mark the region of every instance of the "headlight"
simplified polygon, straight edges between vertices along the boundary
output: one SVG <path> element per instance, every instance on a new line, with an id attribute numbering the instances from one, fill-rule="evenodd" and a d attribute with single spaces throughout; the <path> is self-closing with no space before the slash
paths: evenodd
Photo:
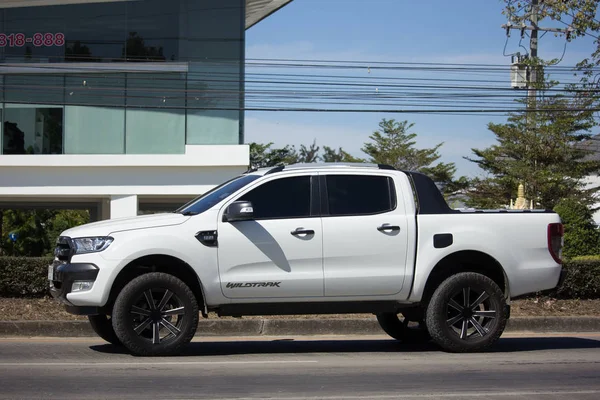
<path id="1" fill-rule="evenodd" d="M 74 238 L 73 242 L 75 246 L 75 254 L 82 254 L 96 252 L 100 252 L 104 250 L 115 240 L 111 237 L 87 237 L 85 238 Z"/>

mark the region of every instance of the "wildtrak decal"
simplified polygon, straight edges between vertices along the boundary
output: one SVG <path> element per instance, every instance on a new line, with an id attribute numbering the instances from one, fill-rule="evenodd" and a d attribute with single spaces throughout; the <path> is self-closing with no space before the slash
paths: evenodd
<path id="1" fill-rule="evenodd" d="M 245 283 L 233 283 L 229 282 L 231 283 L 227 283 L 226 288 L 246 288 L 265 287 L 280 287 L 281 282 L 267 282 Z"/>

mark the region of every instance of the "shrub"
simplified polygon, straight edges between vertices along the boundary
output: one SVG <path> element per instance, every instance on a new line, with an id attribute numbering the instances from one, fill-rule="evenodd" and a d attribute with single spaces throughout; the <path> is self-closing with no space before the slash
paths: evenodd
<path id="1" fill-rule="evenodd" d="M 554 292 L 554 297 L 573 299 L 577 298 L 586 299 L 595 299 L 600 298 L 600 256 L 596 255 L 592 256 L 580 257 L 569 260 L 564 263 L 564 268 L 566 271 L 566 278 L 562 285 L 557 288 Z"/>
<path id="2" fill-rule="evenodd" d="M 19 257 L 43 257 L 53 254 L 56 239 L 62 231 L 89 222 L 89 210 L 65 210 L 38 209 L 34 210 L 0 210 L 0 218 L 1 230 L 7 234 L 13 232 L 19 235 L 15 243 L 9 240 L 0 240 L 0 251 L 5 255 Z"/>
<path id="3" fill-rule="evenodd" d="M 1 257 L 0 258 L 0 297 L 42 297 L 48 295 L 47 267 L 52 262 L 52 258 Z M 565 262 L 566 278 L 562 285 L 548 293 L 553 297 L 568 299 L 578 298 L 583 299 L 600 299 L 600 256 L 579 257 Z"/>
<path id="4" fill-rule="evenodd" d="M 48 265 L 52 262 L 53 258 L 37 257 L 0 257 L 0 297 L 42 297 L 48 294 Z"/>
<path id="5" fill-rule="evenodd" d="M 566 199 L 559 202 L 554 209 L 560 216 L 565 228 L 563 254 L 564 258 L 569 259 L 574 257 L 598 254 L 600 250 L 600 231 L 596 228 L 591 211 L 588 207 L 574 200 Z"/>

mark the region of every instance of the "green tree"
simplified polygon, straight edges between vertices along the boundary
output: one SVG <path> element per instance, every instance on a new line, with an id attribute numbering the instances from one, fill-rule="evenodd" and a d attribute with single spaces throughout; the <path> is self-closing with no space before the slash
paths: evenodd
<path id="1" fill-rule="evenodd" d="M 301 163 L 313 163 L 319 161 L 319 153 L 320 147 L 316 145 L 316 138 L 310 146 L 301 145 L 299 150 L 296 154 L 296 162 Z"/>
<path id="2" fill-rule="evenodd" d="M 370 161 L 374 163 L 391 165 L 397 169 L 421 172 L 431 177 L 445 194 L 450 194 L 465 187 L 468 182 L 467 177 L 462 177 L 458 180 L 453 180 L 457 169 L 453 163 L 438 162 L 441 156 L 438 152 L 443 143 L 438 144 L 432 148 L 415 148 L 417 133 L 408 133 L 414 124 L 407 121 L 399 121 L 383 119 L 379 124 L 379 129 L 369 136 L 372 142 L 364 144 L 362 151 L 370 157 Z"/>
<path id="3" fill-rule="evenodd" d="M 55 212 L 54 216 L 48 222 L 45 230 L 51 245 L 49 250 L 53 251 L 56 239 L 64 231 L 73 227 L 85 224 L 90 222 L 90 215 L 89 210 L 60 210 Z"/>
<path id="4" fill-rule="evenodd" d="M 544 20 L 560 21 L 559 27 L 566 29 L 570 28 L 568 40 L 573 40 L 588 35 L 593 37 L 597 37 L 600 32 L 600 20 L 596 18 L 598 8 L 599 0 L 540 0 L 537 7 L 538 23 L 543 26 Z M 511 24 L 518 26 L 522 24 L 528 25 L 527 21 L 530 17 L 530 13 L 532 12 L 531 1 L 527 0 L 503 0 L 505 4 L 503 13 Z M 594 47 L 590 52 L 590 57 L 584 58 L 578 65 L 580 70 L 584 72 L 588 78 L 595 74 L 594 67 L 600 64 L 600 42 L 597 38 L 594 41 Z M 548 60 L 547 63 L 553 64 L 559 60 Z"/>
<path id="5" fill-rule="evenodd" d="M 594 125 L 593 112 L 589 110 L 589 104 L 580 99 L 567 98 L 560 95 L 548 95 L 535 103 L 536 112 L 528 112 L 526 108 L 509 116 L 507 123 L 499 124 L 490 123 L 487 128 L 496 136 L 497 144 L 485 149 L 471 149 L 475 157 L 464 157 L 470 161 L 474 162 L 487 173 L 487 177 L 474 180 L 469 188 L 470 204 L 478 207 L 493 208 L 508 205 L 511 198 L 515 198 L 518 186 L 521 182 L 525 187 L 525 197 L 534 200 L 536 207 L 551 209 L 562 199 L 573 198 L 586 205 L 594 204 L 593 195 L 598 189 L 589 187 L 584 183 L 583 178 L 600 170 L 600 162 L 585 157 L 589 154 L 582 148 L 581 143 L 591 137 L 590 130 Z M 518 100 L 526 105 L 527 100 Z"/>
<path id="6" fill-rule="evenodd" d="M 279 149 L 273 149 L 272 147 L 273 143 L 264 144 L 254 143 L 250 143 L 250 166 L 253 168 L 261 168 L 274 166 L 292 164 L 296 162 L 298 157 L 294 147 L 289 146 Z"/>
<path id="7" fill-rule="evenodd" d="M 3 213 L 3 229 L 4 235 L 2 243 L 3 254 L 18 256 L 41 256 L 46 254 L 50 246 L 47 234 L 45 230 L 47 221 L 52 218 L 51 212 L 47 210 L 5 210 Z M 13 242 L 7 238 L 12 232 L 18 236 L 17 241 Z"/>
<path id="8" fill-rule="evenodd" d="M 585 36 L 590 36 L 594 38 L 593 44 L 588 53 L 576 65 L 580 82 L 567 84 L 567 88 L 576 89 L 571 96 L 584 99 L 593 102 L 596 109 L 600 100 L 600 94 L 597 89 L 599 81 L 597 68 L 600 64 L 600 20 L 596 17 L 600 0 L 539 0 L 536 8 L 539 26 L 549 26 L 556 25 L 563 29 L 563 33 L 555 33 L 554 36 L 560 36 L 569 42 Z M 515 26 L 530 25 L 529 20 L 534 10 L 530 0 L 502 0 L 505 4 L 503 13 L 511 24 Z M 556 65 L 562 61 L 562 58 L 545 60 L 539 58 L 535 59 L 529 58 L 524 63 L 534 66 L 541 66 Z"/>
<path id="9" fill-rule="evenodd" d="M 349 155 L 340 148 L 337 152 L 329 147 L 324 146 L 324 154 L 320 155 L 320 149 L 315 140 L 309 146 L 301 145 L 297 151 L 295 146 L 288 145 L 282 148 L 272 148 L 273 143 L 264 144 L 254 143 L 250 143 L 250 163 L 252 167 L 258 168 L 292 164 L 297 163 L 314 163 L 319 161 L 328 162 L 361 162 L 363 161 Z"/>
<path id="10" fill-rule="evenodd" d="M 355 163 L 359 163 L 364 162 L 364 160 L 353 156 L 346 152 L 340 147 L 337 150 L 327 146 L 323 146 L 323 153 L 319 158 L 324 162 L 333 163 L 338 162 Z"/>
<path id="11" fill-rule="evenodd" d="M 592 214 L 587 206 L 572 199 L 566 199 L 559 202 L 554 209 L 560 216 L 565 228 L 563 255 L 566 258 L 570 258 L 589 255 L 596 255 L 600 253 L 600 233 L 595 225 Z"/>
<path id="12" fill-rule="evenodd" d="M 0 246 L 3 255 L 40 257 L 52 254 L 55 245 L 56 239 L 63 230 L 89 222 L 89 212 L 85 210 L 59 210 L 38 209 L 34 210 L 2 210 L 2 237 L 0 241 Z M 12 233 L 19 235 L 16 241 L 12 242 L 8 237 Z"/>

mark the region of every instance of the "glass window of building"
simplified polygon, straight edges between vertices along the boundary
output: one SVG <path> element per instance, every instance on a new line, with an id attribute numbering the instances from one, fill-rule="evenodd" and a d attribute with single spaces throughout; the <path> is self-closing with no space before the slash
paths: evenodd
<path id="1" fill-rule="evenodd" d="M 63 154 L 64 78 L 60 75 L 6 75 L 4 79 L 4 101 L 2 146 L 4 154 Z"/>
<path id="2" fill-rule="evenodd" d="M 125 2 L 127 6 L 127 31 L 125 57 L 128 62 L 169 61 L 175 61 L 179 59 L 179 8 L 181 1 L 147 0 L 141 1 Z"/>
<path id="3" fill-rule="evenodd" d="M 6 105 L 3 115 L 4 119 L 3 130 L 3 154 L 61 154 L 63 143 L 63 108 L 59 106 L 55 106 L 28 104 L 26 105 Z"/>
<path id="4" fill-rule="evenodd" d="M 65 5 L 60 7 L 64 18 L 65 45 L 64 52 L 65 61 L 78 63 L 89 62 L 121 62 L 124 56 L 124 50 L 127 32 L 127 15 L 126 2 L 118 1 L 110 2 Z"/>
<path id="5" fill-rule="evenodd" d="M 69 154 L 123 154 L 125 150 L 125 111 L 126 73 L 98 73 L 96 74 L 70 74 L 66 76 L 65 83 L 66 92 L 65 97 L 65 144 L 64 153 Z"/>
<path id="6" fill-rule="evenodd" d="M 3 9 L 4 26 L 0 36 L 1 61 L 9 63 L 56 63 L 63 62 L 64 57 L 65 39 L 64 8 L 60 6 L 47 6 L 43 7 L 30 7 L 8 8 Z"/>
<path id="7" fill-rule="evenodd" d="M 180 154 L 185 152 L 185 145 L 236 144 L 241 142 L 240 129 L 243 113 L 239 108 L 243 103 L 244 0 L 139 0 L 133 1 L 107 0 L 102 2 L 78 3 L 56 1 L 51 6 L 4 7 L 0 1 L 0 79 L 3 89 L 0 93 L 0 148 L 3 154 Z"/>

